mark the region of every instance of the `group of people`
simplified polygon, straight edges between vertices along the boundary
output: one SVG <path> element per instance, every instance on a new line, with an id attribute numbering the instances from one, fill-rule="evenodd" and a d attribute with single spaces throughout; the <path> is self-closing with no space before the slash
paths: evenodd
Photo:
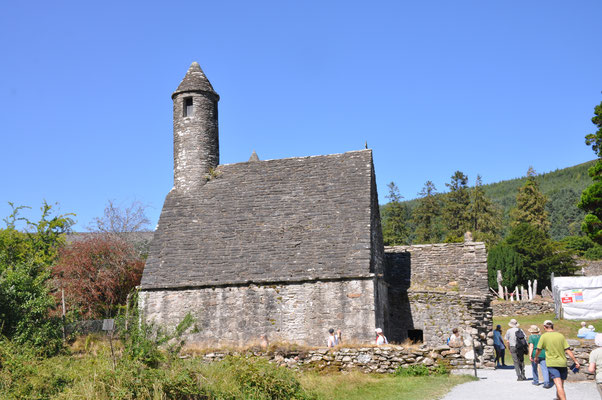
<path id="1" fill-rule="evenodd" d="M 329 335 L 327 341 L 327 347 L 331 348 L 336 346 L 342 344 L 342 333 L 340 329 L 336 331 L 332 328 L 329 329 Z M 375 345 L 379 346 L 381 345 L 388 344 L 388 341 L 383 332 L 382 328 L 376 328 L 375 331 L 376 336 L 375 341 Z"/>
<path id="2" fill-rule="evenodd" d="M 528 355 L 531 362 L 533 380 L 532 385 L 539 385 L 543 383 L 543 387 L 547 389 L 556 386 L 557 399 L 562 400 L 566 399 L 564 387 L 564 382 L 567 378 L 569 368 L 576 373 L 581 366 L 571 350 L 565 337 L 561 333 L 554 331 L 554 324 L 550 319 L 543 322 L 543 335 L 538 325 L 531 325 L 528 330 L 528 338 L 516 319 L 510 319 L 509 328 L 503 338 L 501 326 L 497 324 L 494 334 L 494 346 L 496 353 L 496 367 L 505 366 L 504 359 L 506 348 L 510 351 L 518 381 L 523 381 L 527 379 L 525 375 L 524 356 Z M 540 383 L 538 369 L 540 369 L 544 381 Z M 573 364 L 569 367 L 566 355 L 572 360 Z M 602 386 L 598 383 L 598 391 L 602 390 Z M 592 370 L 592 360 L 590 359 L 590 370 Z M 602 334 L 599 339 L 602 345 Z M 594 370 L 596 365 L 594 362 Z"/>
<path id="3" fill-rule="evenodd" d="M 581 327 L 578 331 L 577 337 L 579 338 L 588 339 L 595 339 L 596 334 L 595 329 L 596 328 L 592 325 L 586 326 L 586 322 L 581 322 Z"/>

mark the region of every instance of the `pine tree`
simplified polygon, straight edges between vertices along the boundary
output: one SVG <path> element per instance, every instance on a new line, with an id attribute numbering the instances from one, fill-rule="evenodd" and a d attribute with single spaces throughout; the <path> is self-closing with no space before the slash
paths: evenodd
<path id="1" fill-rule="evenodd" d="M 410 243 L 410 226 L 409 228 L 410 213 L 407 205 L 400 200 L 404 197 L 399 194 L 398 186 L 393 182 L 388 183 L 389 193 L 386 197 L 391 201 L 383 208 L 383 219 L 382 223 L 383 239 L 385 245 L 404 245 Z"/>
<path id="2" fill-rule="evenodd" d="M 598 162 L 587 171 L 594 182 L 582 192 L 581 198 L 578 207 L 587 212 L 581 227 L 583 232 L 587 234 L 595 243 L 602 244 L 602 101 L 600 105 L 596 106 L 594 112 L 595 116 L 592 119 L 592 123 L 599 129 L 594 133 L 586 135 L 586 144 L 591 145 L 598 158 Z"/>
<path id="3" fill-rule="evenodd" d="M 487 261 L 488 269 L 488 278 L 489 286 L 497 289 L 497 270 L 501 271 L 503 280 L 502 281 L 503 286 L 513 288 L 518 284 L 522 282 L 522 276 L 523 262 L 521 256 L 510 246 L 504 243 L 500 243 L 491 249 L 488 253 Z"/>
<path id="4" fill-rule="evenodd" d="M 486 195 L 483 189 L 481 176 L 477 175 L 474 188 L 471 190 L 470 197 L 469 218 L 470 216 L 470 228 L 476 240 L 482 241 L 491 244 L 499 240 L 499 233 L 501 229 L 501 215 L 500 211 Z"/>
<path id="5" fill-rule="evenodd" d="M 443 210 L 443 217 L 448 231 L 446 241 L 456 241 L 463 237 L 463 234 L 469 229 L 470 223 L 469 211 L 470 199 L 470 195 L 468 187 L 468 177 L 460 171 L 456 171 L 451 178 L 451 182 L 445 185 L 451 190 L 445 197 L 445 202 Z"/>
<path id="6" fill-rule="evenodd" d="M 548 217 L 548 213 L 545 208 L 547 200 L 546 196 L 540 190 L 539 185 L 535 179 L 536 171 L 530 166 L 527 175 L 527 179 L 523 187 L 519 188 L 516 200 L 516 208 L 511 210 L 512 226 L 516 226 L 525 223 L 535 226 L 545 232 L 549 232 L 550 224 Z"/>
<path id="7" fill-rule="evenodd" d="M 425 184 L 422 190 L 418 194 L 420 198 L 413 212 L 413 220 L 416 227 L 415 233 L 416 235 L 415 243 L 434 243 L 441 240 L 442 232 L 439 219 L 441 212 L 441 202 L 437 196 L 437 190 L 433 182 L 429 180 Z"/>

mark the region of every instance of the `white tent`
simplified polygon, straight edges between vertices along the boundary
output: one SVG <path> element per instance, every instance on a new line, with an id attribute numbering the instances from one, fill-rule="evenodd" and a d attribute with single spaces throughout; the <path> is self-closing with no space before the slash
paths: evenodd
<path id="1" fill-rule="evenodd" d="M 555 309 L 557 318 L 585 320 L 602 318 L 602 276 L 589 276 L 587 277 L 552 277 L 552 290 L 554 295 Z"/>

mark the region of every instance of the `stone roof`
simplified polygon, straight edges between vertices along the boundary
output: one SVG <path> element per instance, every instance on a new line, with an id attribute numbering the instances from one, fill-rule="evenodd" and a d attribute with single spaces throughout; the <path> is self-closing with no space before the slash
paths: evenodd
<path id="1" fill-rule="evenodd" d="M 196 92 L 200 91 L 212 93 L 219 98 L 219 96 L 214 90 L 211 84 L 205 75 L 200 66 L 197 62 L 193 62 L 189 68 L 185 76 L 174 93 L 172 95 L 172 99 L 176 94 L 184 92 Z"/>
<path id="2" fill-rule="evenodd" d="M 379 238 L 370 233 L 376 232 L 378 207 L 371 149 L 340 154 L 238 163 L 219 166 L 209 180 L 196 191 L 183 193 L 174 189 L 167 195 L 141 282 L 142 289 L 154 289 L 271 282 L 284 282 L 371 277 L 374 261 L 370 246 Z"/>

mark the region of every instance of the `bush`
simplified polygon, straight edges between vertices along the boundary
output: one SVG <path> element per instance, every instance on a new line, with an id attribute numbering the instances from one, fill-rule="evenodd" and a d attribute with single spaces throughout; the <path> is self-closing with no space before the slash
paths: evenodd
<path id="1" fill-rule="evenodd" d="M 576 254 L 583 256 L 585 252 L 594 247 L 595 243 L 587 236 L 567 236 L 560 241 L 566 248 L 575 251 Z"/>
<path id="2" fill-rule="evenodd" d="M 422 364 L 412 365 L 405 367 L 402 365 L 398 367 L 395 373 L 398 376 L 406 377 L 413 376 L 428 376 L 430 373 L 428 367 Z"/>
<path id="3" fill-rule="evenodd" d="M 583 255 L 583 257 L 589 260 L 597 260 L 602 259 L 602 246 L 596 244 L 595 246 L 587 250 Z"/>

